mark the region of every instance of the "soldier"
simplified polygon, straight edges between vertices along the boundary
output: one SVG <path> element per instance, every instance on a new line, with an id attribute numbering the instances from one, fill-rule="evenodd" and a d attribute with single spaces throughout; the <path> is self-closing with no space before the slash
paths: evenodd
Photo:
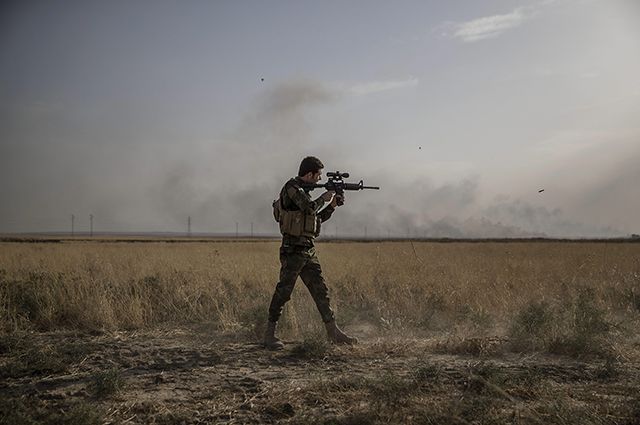
<path id="1" fill-rule="evenodd" d="M 337 344 L 357 344 L 357 339 L 347 335 L 336 325 L 334 314 L 330 306 L 328 291 L 314 247 L 314 239 L 319 235 L 321 223 L 329 219 L 338 205 L 338 196 L 332 191 L 325 192 L 319 198 L 312 200 L 308 190 L 300 186 L 305 183 L 317 183 L 321 178 L 324 166 L 318 158 L 309 156 L 303 159 L 299 167 L 298 176 L 289 180 L 282 189 L 278 200 L 274 201 L 274 216 L 280 224 L 280 230 L 283 236 L 280 252 L 280 278 L 270 304 L 267 329 L 264 336 L 264 346 L 270 349 L 281 349 L 285 346 L 275 335 L 276 325 L 281 315 L 284 304 L 289 300 L 299 275 L 312 295 L 326 328 L 329 340 Z"/>

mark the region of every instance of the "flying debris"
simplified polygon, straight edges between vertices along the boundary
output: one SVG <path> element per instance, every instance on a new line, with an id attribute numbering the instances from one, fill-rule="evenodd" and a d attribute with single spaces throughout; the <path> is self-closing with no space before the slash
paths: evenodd
<path id="1" fill-rule="evenodd" d="M 261 82 L 264 82 L 264 78 L 261 78 Z"/>
<path id="2" fill-rule="evenodd" d="M 421 146 L 419 146 L 419 150 L 423 149 L 421 147 Z"/>
<path id="3" fill-rule="evenodd" d="M 540 193 L 544 192 L 545 189 L 542 189 L 538 190 L 538 193 Z"/>

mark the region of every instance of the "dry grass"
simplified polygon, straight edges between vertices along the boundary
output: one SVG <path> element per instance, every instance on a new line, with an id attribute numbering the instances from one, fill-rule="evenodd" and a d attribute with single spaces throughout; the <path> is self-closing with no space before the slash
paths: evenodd
<path id="1" fill-rule="evenodd" d="M 640 244 L 536 242 L 432 243 L 422 242 L 320 243 L 318 249 L 340 324 L 362 340 L 355 348 L 327 345 L 318 312 L 302 283 L 298 286 L 279 326 L 287 347 L 274 353 L 256 344 L 279 270 L 277 242 L 135 243 L 76 241 L 53 244 L 0 243 L 0 423 L 145 423 L 170 424 L 241 423 L 340 424 L 439 423 L 612 424 L 640 423 L 640 343 L 637 332 L 640 316 Z"/>
<path id="2" fill-rule="evenodd" d="M 342 322 L 367 324 L 377 331 L 405 330 L 480 335 L 488 333 L 527 332 L 527 325 L 518 331 L 513 329 L 512 319 L 537 303 L 559 311 L 563 306 L 586 302 L 602 314 L 595 319 L 616 322 L 637 317 L 640 305 L 640 245 L 617 243 L 425 243 L 388 242 L 384 243 L 319 243 L 318 251 L 331 292 L 332 302 Z M 46 330 L 61 328 L 90 329 L 134 329 L 164 323 L 208 321 L 223 330 L 250 329 L 262 323 L 278 275 L 277 242 L 237 243 L 118 243 L 69 242 L 57 244 L 0 243 L 0 326 L 5 332 L 32 328 Z M 285 337 L 296 338 L 318 330 L 318 315 L 303 285 L 299 285 L 286 309 L 281 327 Z M 590 300 L 580 301 L 586 290 Z"/>

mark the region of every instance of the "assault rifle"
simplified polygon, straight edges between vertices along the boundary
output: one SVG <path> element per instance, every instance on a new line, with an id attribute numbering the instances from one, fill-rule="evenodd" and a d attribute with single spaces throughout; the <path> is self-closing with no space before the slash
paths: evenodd
<path id="1" fill-rule="evenodd" d="M 302 184 L 301 188 L 312 190 L 318 188 L 324 188 L 328 191 L 335 191 L 337 198 L 337 205 L 343 205 L 344 190 L 354 191 L 366 189 L 373 189 L 378 190 L 381 188 L 374 186 L 364 186 L 363 180 L 360 180 L 359 183 L 352 183 L 344 182 L 344 178 L 349 178 L 349 173 L 342 173 L 337 171 L 335 172 L 327 172 L 328 182 L 323 184 L 315 183 Z"/>

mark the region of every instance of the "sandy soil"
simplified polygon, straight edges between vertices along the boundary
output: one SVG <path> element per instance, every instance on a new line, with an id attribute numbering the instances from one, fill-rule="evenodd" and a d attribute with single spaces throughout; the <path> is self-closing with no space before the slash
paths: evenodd
<path id="1" fill-rule="evenodd" d="M 557 356 L 503 353 L 483 357 L 442 353 L 438 341 L 430 339 L 392 339 L 388 337 L 368 337 L 355 347 L 304 348 L 299 341 L 288 341 L 285 351 L 264 350 L 251 335 L 216 332 L 205 326 L 147 331 L 105 333 L 95 335 L 59 332 L 27 334 L 3 350 L 0 360 L 4 376 L 0 384 L 0 397 L 38 409 L 41 420 L 48 414 L 64 414 L 80 403 L 88 404 L 100 412 L 98 423 L 319 423 L 438 423 L 444 420 L 462 423 L 483 423 L 487 417 L 517 423 L 575 423 L 571 420 L 582 417 L 594 423 L 639 423 L 640 366 L 632 362 L 618 363 L 613 371 L 600 361 L 579 361 Z M 20 360 L 28 351 L 17 349 L 21 345 L 37 349 L 48 348 L 54 353 L 62 347 L 72 347 L 77 354 L 54 374 L 42 369 L 29 371 L 29 358 Z M 480 410 L 476 413 L 465 411 L 467 405 Z M 97 383 L 105 373 L 113 379 Z M 26 366 L 22 372 L 14 369 L 20 365 Z M 5 412 L 4 423 L 11 416 Z"/>

